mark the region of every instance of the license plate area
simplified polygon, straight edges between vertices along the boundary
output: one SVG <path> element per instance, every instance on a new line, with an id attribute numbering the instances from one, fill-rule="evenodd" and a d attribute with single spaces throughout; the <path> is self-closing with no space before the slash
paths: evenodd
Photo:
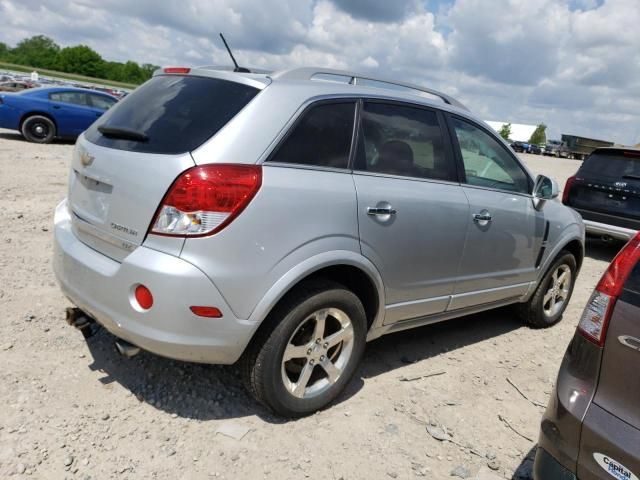
<path id="1" fill-rule="evenodd" d="M 74 170 L 74 175 L 70 191 L 71 209 L 81 217 L 93 222 L 100 223 L 104 223 L 107 217 L 109 208 L 109 202 L 113 188 L 111 185 L 92 177 Z"/>

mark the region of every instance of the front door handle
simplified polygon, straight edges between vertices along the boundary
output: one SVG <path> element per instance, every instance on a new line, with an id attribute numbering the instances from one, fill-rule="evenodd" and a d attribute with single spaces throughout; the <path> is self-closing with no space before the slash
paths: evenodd
<path id="1" fill-rule="evenodd" d="M 491 214 L 485 210 L 481 211 L 483 212 L 473 214 L 473 219 L 475 222 L 482 223 L 489 222 L 493 219 L 492 218 Z"/>
<path id="2" fill-rule="evenodd" d="M 373 216 L 396 215 L 397 211 L 391 207 L 380 208 L 372 207 L 367 207 L 367 214 Z"/>

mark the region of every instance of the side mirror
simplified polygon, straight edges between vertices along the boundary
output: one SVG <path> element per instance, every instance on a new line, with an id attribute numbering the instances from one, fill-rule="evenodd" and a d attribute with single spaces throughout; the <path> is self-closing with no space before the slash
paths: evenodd
<path id="1" fill-rule="evenodd" d="M 548 199 L 551 200 L 559 196 L 559 188 L 556 181 L 543 175 L 537 175 L 533 191 L 533 202 L 535 210 L 541 210 Z"/>

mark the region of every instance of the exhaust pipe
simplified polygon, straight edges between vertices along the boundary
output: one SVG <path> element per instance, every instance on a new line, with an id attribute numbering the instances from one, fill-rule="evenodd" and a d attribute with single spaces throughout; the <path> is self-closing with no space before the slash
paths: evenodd
<path id="1" fill-rule="evenodd" d="M 116 347 L 120 354 L 128 358 L 131 358 L 140 353 L 140 348 L 122 339 L 115 340 Z"/>
<path id="2" fill-rule="evenodd" d="M 80 309 L 76 307 L 66 309 L 66 322 L 70 325 L 81 331 L 85 339 L 93 336 L 96 332 L 96 325 L 94 320 L 88 316 Z"/>

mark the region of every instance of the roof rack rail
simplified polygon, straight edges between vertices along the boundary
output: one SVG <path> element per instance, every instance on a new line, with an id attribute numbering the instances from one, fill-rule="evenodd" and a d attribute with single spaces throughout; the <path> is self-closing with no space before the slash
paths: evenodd
<path id="1" fill-rule="evenodd" d="M 401 87 L 422 92 L 438 97 L 445 103 L 468 111 L 469 109 L 459 101 L 448 95 L 433 89 L 409 83 L 366 75 L 342 70 L 310 67 L 303 67 L 282 71 L 276 73 L 271 77 L 275 79 L 298 80 L 311 80 L 316 76 L 321 76 L 323 75 L 349 78 L 348 83 L 353 85 L 357 85 L 359 80 L 363 80 L 376 82 L 380 84 L 387 84 L 391 86 Z"/>

